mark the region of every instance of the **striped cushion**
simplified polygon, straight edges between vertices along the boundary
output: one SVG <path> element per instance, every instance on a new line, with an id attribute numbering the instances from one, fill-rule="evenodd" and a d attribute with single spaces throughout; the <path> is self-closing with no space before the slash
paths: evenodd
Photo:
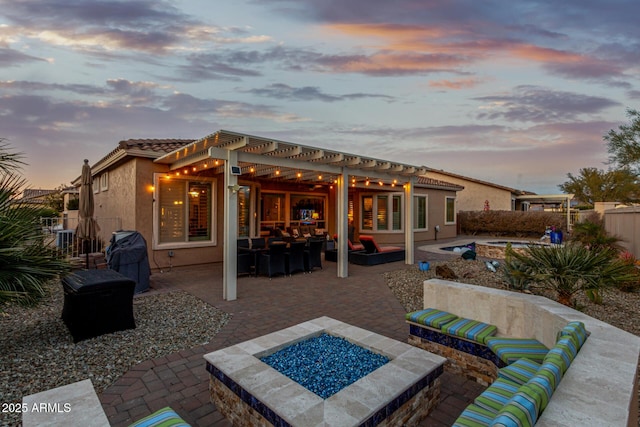
<path id="1" fill-rule="evenodd" d="M 564 360 L 568 368 L 576 356 L 578 351 L 576 341 L 575 343 L 574 339 L 568 336 L 564 336 L 559 339 L 552 349 L 554 350 L 552 354 L 557 354 L 561 356 Z"/>
<path id="2" fill-rule="evenodd" d="M 525 357 L 529 359 L 541 363 L 548 352 L 550 350 L 537 340 L 533 339 L 505 338 L 487 338 L 486 344 L 494 354 L 495 353 L 504 363 L 510 364 L 521 358 Z"/>
<path id="3" fill-rule="evenodd" d="M 469 404 L 466 408 L 453 424 L 453 427 L 484 427 L 489 426 L 496 413 L 487 410 L 474 404 Z"/>
<path id="4" fill-rule="evenodd" d="M 412 312 L 406 314 L 406 320 L 439 329 L 445 324 L 458 318 L 456 315 L 443 311 L 432 308 L 428 308 L 426 309 Z"/>
<path id="5" fill-rule="evenodd" d="M 536 375 L 540 375 L 546 377 L 550 382 L 554 390 L 559 384 L 566 369 L 566 365 L 563 359 L 557 355 L 550 352 L 545 358 Z"/>
<path id="6" fill-rule="evenodd" d="M 541 401 L 538 416 L 543 412 L 552 396 L 555 388 L 551 383 L 548 378 L 541 375 L 537 375 L 527 383 L 527 386 L 537 391 L 541 398 Z"/>
<path id="7" fill-rule="evenodd" d="M 486 339 L 493 336 L 497 333 L 497 326 L 491 325 L 474 320 L 462 318 L 458 318 L 442 326 L 441 330 L 448 334 L 458 336 L 484 344 Z"/>
<path id="8" fill-rule="evenodd" d="M 535 425 L 541 407 L 542 399 L 538 391 L 525 384 L 519 390 L 502 409 L 490 424 L 491 426 L 510 427 L 529 427 Z"/>
<path id="9" fill-rule="evenodd" d="M 190 425 L 180 418 L 177 413 L 173 411 L 170 407 L 165 407 L 142 419 L 130 425 L 129 427 L 190 427 Z"/>
<path id="10" fill-rule="evenodd" d="M 537 372 L 541 365 L 538 363 L 525 358 L 521 358 L 508 366 L 500 369 L 498 372 L 498 377 L 512 381 L 521 385 L 524 384 L 532 378 Z"/>
<path id="11" fill-rule="evenodd" d="M 576 321 L 572 321 L 567 324 L 560 332 L 560 336 L 571 335 L 575 335 L 579 349 L 583 345 L 587 338 L 588 334 L 586 330 L 585 326 L 583 322 Z"/>
<path id="12" fill-rule="evenodd" d="M 517 392 L 520 385 L 515 382 L 499 378 L 480 395 L 475 399 L 474 403 L 479 406 L 485 409 L 493 412 L 497 414 L 513 395 Z"/>

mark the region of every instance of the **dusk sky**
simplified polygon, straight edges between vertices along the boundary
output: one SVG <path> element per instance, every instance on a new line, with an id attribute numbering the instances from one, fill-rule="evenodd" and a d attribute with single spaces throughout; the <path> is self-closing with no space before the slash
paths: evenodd
<path id="1" fill-rule="evenodd" d="M 602 136 L 627 121 L 626 108 L 637 108 L 640 100 L 640 0 L 489 1 L 373 0 L 146 0 L 142 1 L 60 0 L 0 0 L 0 137 L 26 155 L 24 173 L 32 188 L 54 188 L 79 176 L 84 157 L 93 164 L 116 147 L 119 141 L 134 138 L 199 138 L 222 129 L 439 169 L 537 193 L 560 193 L 557 186 L 582 167 L 606 168 L 607 152 Z"/>

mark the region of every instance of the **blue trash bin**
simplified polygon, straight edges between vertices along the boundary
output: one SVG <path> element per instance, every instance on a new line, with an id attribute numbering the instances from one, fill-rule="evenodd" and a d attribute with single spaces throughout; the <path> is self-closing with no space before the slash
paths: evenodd
<path id="1" fill-rule="evenodd" d="M 561 244 L 563 239 L 563 235 L 561 231 L 552 231 L 550 234 L 550 242 L 553 244 Z"/>

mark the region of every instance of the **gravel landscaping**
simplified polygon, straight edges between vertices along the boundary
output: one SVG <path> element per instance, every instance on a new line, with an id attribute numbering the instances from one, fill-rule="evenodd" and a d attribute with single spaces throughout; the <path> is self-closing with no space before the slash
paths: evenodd
<path id="1" fill-rule="evenodd" d="M 24 396 L 90 378 L 98 395 L 137 363 L 208 343 L 229 319 L 227 314 L 182 291 L 139 296 L 134 299 L 134 313 L 137 329 L 121 331 L 74 343 L 71 336 L 61 318 L 63 294 L 59 281 L 49 284 L 49 296 L 35 308 L 7 307 L 0 315 L 0 403 L 21 403 Z M 21 413 L 0 413 L 0 426 L 19 426 L 21 422 Z"/>

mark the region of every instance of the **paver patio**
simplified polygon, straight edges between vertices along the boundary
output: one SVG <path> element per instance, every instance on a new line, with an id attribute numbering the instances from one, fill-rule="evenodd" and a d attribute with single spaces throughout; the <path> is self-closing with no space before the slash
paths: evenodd
<path id="1" fill-rule="evenodd" d="M 367 267 L 349 264 L 349 278 L 336 278 L 336 263 L 324 262 L 324 270 L 317 270 L 310 274 L 298 274 L 270 279 L 263 277 L 241 277 L 238 281 L 238 299 L 230 302 L 222 300 L 222 278 L 221 265 L 198 266 L 153 273 L 151 280 L 152 292 L 163 292 L 181 289 L 230 314 L 231 318 L 210 343 L 163 357 L 139 363 L 99 396 L 111 426 L 124 426 L 165 406 L 170 406 L 192 426 L 227 426 L 231 425 L 209 400 L 208 375 L 205 369 L 204 354 L 321 316 L 327 316 L 405 342 L 409 334 L 404 319 L 405 311 L 386 285 L 381 273 L 407 268 L 403 262 Z M 427 426 L 450 426 L 462 411 L 484 388 L 478 384 L 444 372 L 442 377 L 441 402 L 437 408 L 422 425 Z M 416 261 L 445 259 L 451 256 L 416 251 Z"/>

